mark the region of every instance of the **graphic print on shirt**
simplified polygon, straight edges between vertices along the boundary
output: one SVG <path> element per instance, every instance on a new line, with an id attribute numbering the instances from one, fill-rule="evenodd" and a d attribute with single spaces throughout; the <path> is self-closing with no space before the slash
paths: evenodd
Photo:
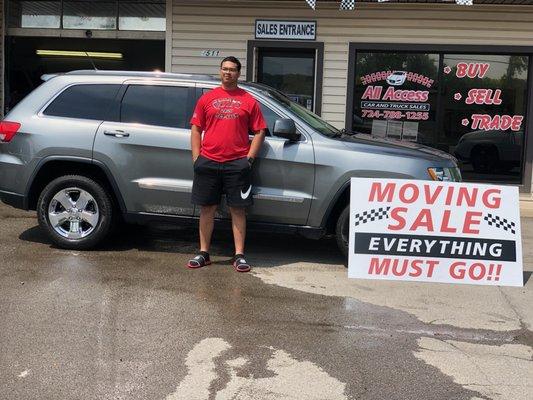
<path id="1" fill-rule="evenodd" d="M 242 101 L 231 98 L 220 98 L 214 100 L 211 104 L 217 111 L 215 118 L 218 119 L 239 119 L 239 110 L 241 109 Z"/>

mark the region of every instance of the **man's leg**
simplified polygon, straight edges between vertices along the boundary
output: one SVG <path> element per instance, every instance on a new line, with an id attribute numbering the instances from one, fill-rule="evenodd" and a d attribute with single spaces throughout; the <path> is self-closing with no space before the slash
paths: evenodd
<path id="1" fill-rule="evenodd" d="M 209 252 L 211 240 L 214 224 L 214 216 L 218 205 L 210 205 L 208 206 L 201 206 L 200 217 L 199 229 L 200 243 L 200 251 Z"/>
<path id="2" fill-rule="evenodd" d="M 250 166 L 246 158 L 242 158 L 225 163 L 224 175 L 224 189 L 227 201 L 232 217 L 232 225 L 235 248 L 235 256 L 233 262 L 234 269 L 239 272 L 246 272 L 250 271 L 250 266 L 244 256 L 244 252 L 246 232 L 246 213 L 245 208 L 253 204 L 252 196 L 251 175 L 251 171 Z"/>
<path id="3" fill-rule="evenodd" d="M 190 268 L 199 268 L 212 263 L 208 254 L 214 223 L 214 216 L 217 208 L 217 204 L 219 204 L 222 190 L 222 181 L 218 172 L 219 164 L 200 155 L 194 165 L 194 177 L 191 198 L 191 202 L 196 205 L 201 207 L 200 212 L 199 230 L 200 246 L 200 250 L 198 254 L 190 260 L 187 266 Z"/>
<path id="4" fill-rule="evenodd" d="M 244 207 L 229 207 L 232 219 L 232 227 L 234 239 L 235 249 L 235 254 L 244 254 L 244 250 L 246 233 L 246 215 Z"/>

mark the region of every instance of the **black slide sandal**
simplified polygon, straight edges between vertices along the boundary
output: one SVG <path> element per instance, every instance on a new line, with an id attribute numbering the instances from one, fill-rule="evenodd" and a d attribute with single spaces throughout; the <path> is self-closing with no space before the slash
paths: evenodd
<path id="1" fill-rule="evenodd" d="M 193 258 L 188 261 L 187 267 L 191 269 L 195 269 L 203 267 L 211 264 L 210 258 L 208 253 L 204 252 L 201 252 Z"/>
<path id="2" fill-rule="evenodd" d="M 249 272 L 251 269 L 250 265 L 247 263 L 243 254 L 238 254 L 234 256 L 233 266 L 234 270 L 238 272 Z"/>

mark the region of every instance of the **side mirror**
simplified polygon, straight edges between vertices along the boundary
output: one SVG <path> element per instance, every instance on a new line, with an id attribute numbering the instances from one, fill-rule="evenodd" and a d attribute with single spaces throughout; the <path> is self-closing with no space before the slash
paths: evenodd
<path id="1" fill-rule="evenodd" d="M 287 139 L 290 141 L 296 141 L 300 140 L 301 134 L 297 132 L 295 122 L 291 119 L 277 119 L 274 124 L 273 135 L 279 137 Z"/>

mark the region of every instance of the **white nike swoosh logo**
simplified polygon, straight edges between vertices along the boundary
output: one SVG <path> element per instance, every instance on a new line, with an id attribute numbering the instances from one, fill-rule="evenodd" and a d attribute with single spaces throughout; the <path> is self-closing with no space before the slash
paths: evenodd
<path id="1" fill-rule="evenodd" d="M 248 189 L 244 194 L 242 191 L 241 189 L 241 198 L 243 199 L 247 199 L 251 191 L 251 184 Z"/>

